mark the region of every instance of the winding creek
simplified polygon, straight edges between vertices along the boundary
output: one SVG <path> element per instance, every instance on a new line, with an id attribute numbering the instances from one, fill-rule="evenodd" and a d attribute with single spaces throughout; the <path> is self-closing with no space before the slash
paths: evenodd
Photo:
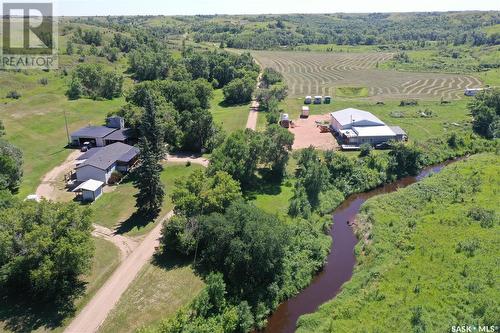
<path id="1" fill-rule="evenodd" d="M 269 319 L 268 324 L 264 332 L 269 333 L 283 333 L 294 332 L 298 318 L 302 315 L 314 312 L 323 303 L 334 298 L 339 292 L 343 284 L 351 278 L 355 264 L 354 248 L 358 241 L 347 221 L 354 221 L 363 203 L 372 197 L 377 195 L 390 193 L 419 181 L 432 173 L 437 173 L 445 166 L 456 161 L 455 159 L 423 169 L 416 177 L 407 177 L 367 192 L 351 195 L 334 211 L 333 216 L 334 224 L 330 232 L 333 239 L 333 244 L 327 259 L 327 263 L 322 271 L 318 273 L 309 286 L 294 297 L 281 304 Z"/>

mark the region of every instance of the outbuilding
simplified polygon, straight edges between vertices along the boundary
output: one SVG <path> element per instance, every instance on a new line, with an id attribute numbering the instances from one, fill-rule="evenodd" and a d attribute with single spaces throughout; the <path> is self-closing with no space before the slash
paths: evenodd
<path id="1" fill-rule="evenodd" d="M 102 195 L 104 183 L 102 181 L 98 181 L 93 179 L 89 179 L 78 186 L 73 190 L 73 192 L 80 193 L 82 200 L 83 201 L 87 201 L 92 202 L 96 200 Z"/>
<path id="2" fill-rule="evenodd" d="M 369 112 L 352 108 L 342 110 L 331 113 L 330 127 L 336 134 L 339 140 L 343 146 L 358 147 L 362 144 L 367 143 L 374 145 L 387 142 L 391 140 L 402 141 L 407 139 L 406 133 L 399 127 L 395 126 L 391 127 L 387 125 L 373 114 Z"/>
<path id="3" fill-rule="evenodd" d="M 301 117 L 305 118 L 309 117 L 310 111 L 309 106 L 302 106 L 301 115 Z"/>
<path id="4" fill-rule="evenodd" d="M 102 147 L 117 142 L 129 144 L 133 142 L 136 136 L 133 130 L 125 127 L 124 119 L 122 117 L 114 116 L 107 118 L 106 126 L 90 126 L 84 127 L 70 134 L 71 140 L 71 144 L 74 146 L 82 146 L 85 142 L 89 142 L 91 147 Z"/>

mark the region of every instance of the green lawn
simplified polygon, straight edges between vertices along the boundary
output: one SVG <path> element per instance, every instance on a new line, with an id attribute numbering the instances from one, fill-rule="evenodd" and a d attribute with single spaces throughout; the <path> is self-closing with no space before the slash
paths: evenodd
<path id="1" fill-rule="evenodd" d="M 222 127 L 228 134 L 233 132 L 239 129 L 245 129 L 249 111 L 249 105 L 227 106 L 223 105 L 223 94 L 222 89 L 214 90 L 214 97 L 211 102 L 211 106 L 210 110 L 216 123 L 222 126 Z"/>
<path id="2" fill-rule="evenodd" d="M 293 195 L 293 185 L 291 181 L 288 181 L 283 184 L 279 185 L 270 185 L 266 188 L 260 190 L 253 193 L 248 193 L 247 196 L 254 205 L 270 214 L 287 215 L 289 203 Z"/>
<path id="3" fill-rule="evenodd" d="M 117 248 L 109 242 L 98 238 L 94 238 L 95 248 L 95 252 L 90 273 L 82 278 L 86 282 L 85 291 L 82 297 L 78 298 L 75 302 L 75 313 L 69 314 L 64 318 L 60 318 L 61 313 L 57 312 L 62 310 L 51 304 L 46 304 L 36 305 L 19 302 L 14 303 L 10 302 L 0 303 L 0 332 L 62 332 L 64 328 L 71 320 L 84 306 L 93 296 L 108 278 L 118 265 L 120 256 Z"/>
<path id="4" fill-rule="evenodd" d="M 368 97 L 369 93 L 368 88 L 364 87 L 336 87 L 334 97 L 347 98 L 355 98 Z"/>
<path id="5" fill-rule="evenodd" d="M 196 276 L 190 264 L 173 256 L 172 257 L 159 259 L 158 262 L 149 263 L 143 268 L 107 318 L 99 332 L 108 333 L 118 332 L 123 333 L 136 331 L 139 327 L 157 324 L 161 320 L 166 319 L 175 314 L 178 309 L 192 301 L 201 290 L 204 285 L 200 277 Z"/>
<path id="6" fill-rule="evenodd" d="M 499 188 L 500 157 L 496 155 L 477 155 L 451 165 L 439 173 L 409 187 L 387 195 L 378 196 L 365 203 L 358 218 L 360 243 L 356 247 L 357 265 L 352 279 L 344 285 L 339 295 L 333 300 L 321 306 L 317 312 L 300 318 L 298 332 L 449 332 L 452 325 L 497 325 L 500 311 L 500 299 L 498 255 L 500 251 Z"/>
<path id="7" fill-rule="evenodd" d="M 118 227 L 119 231 L 130 236 L 138 236 L 143 235 L 152 229 L 157 223 L 151 223 L 144 225 L 132 215 L 136 211 L 134 194 L 137 192 L 133 185 L 132 181 L 124 181 L 124 182 L 116 187 L 112 192 L 102 194 L 104 195 L 92 205 L 94 212 L 94 217 L 95 223 L 111 228 Z M 160 216 L 162 216 L 174 208 L 170 198 L 170 190 L 173 188 L 175 179 L 185 176 L 195 170 L 203 168 L 202 166 L 194 164 L 187 166 L 182 163 L 167 163 L 161 175 L 161 179 L 166 189 L 166 194 L 162 210 Z"/>
<path id="8" fill-rule="evenodd" d="M 471 118 L 466 107 L 469 99 L 455 100 L 448 104 L 442 104 L 438 101 L 419 101 L 419 105 L 400 107 L 398 101 L 385 101 L 383 105 L 376 105 L 376 103 L 371 101 L 363 101 L 344 99 L 333 99 L 332 104 L 310 105 L 310 111 L 312 115 L 325 114 L 351 107 L 371 112 L 389 125 L 399 126 L 403 128 L 409 136 L 410 140 L 425 140 L 430 137 L 438 137 L 450 131 L 461 131 L 472 129 L 470 124 Z M 288 98 L 281 105 L 283 112 L 288 113 L 292 119 L 298 119 L 304 99 Z M 433 116 L 426 118 L 421 116 L 420 111 L 431 110 Z"/>

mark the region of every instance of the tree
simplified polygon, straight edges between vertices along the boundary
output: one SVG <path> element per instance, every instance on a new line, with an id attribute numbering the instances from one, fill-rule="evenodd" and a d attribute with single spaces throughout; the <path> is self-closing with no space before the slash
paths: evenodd
<path id="1" fill-rule="evenodd" d="M 175 206 L 175 213 L 188 217 L 193 217 L 198 215 L 209 214 L 213 212 L 223 213 L 228 206 L 234 201 L 241 198 L 241 190 L 238 182 L 233 179 L 227 172 L 217 171 L 213 177 L 207 177 L 203 171 L 199 170 L 190 174 L 188 177 L 177 180 L 172 195 L 172 200 Z"/>
<path id="2" fill-rule="evenodd" d="M 283 75 L 279 72 L 276 70 L 272 68 L 266 67 L 263 71 L 262 77 L 262 81 L 267 88 L 273 85 L 284 81 Z"/>
<path id="3" fill-rule="evenodd" d="M 226 306 L 226 301 L 225 297 L 226 293 L 226 285 L 223 278 L 223 275 L 219 273 L 210 273 L 206 279 L 206 286 L 201 293 L 195 300 L 194 308 L 198 315 L 207 319 L 209 316 L 221 313 Z"/>
<path id="4" fill-rule="evenodd" d="M 473 128 L 475 132 L 487 138 L 500 138 L 500 89 L 493 89 L 491 90 L 482 92 L 475 96 L 475 98 L 467 105 L 473 117 Z"/>
<path id="5" fill-rule="evenodd" d="M 297 170 L 296 174 L 298 179 L 301 180 L 307 194 L 308 200 L 312 207 L 314 207 L 318 204 L 319 194 L 327 186 L 329 176 L 327 168 L 323 161 L 321 161 L 317 151 L 312 147 L 310 147 L 302 150 L 299 157 Z"/>
<path id="6" fill-rule="evenodd" d="M 260 153 L 262 148 L 261 135 L 253 130 L 240 131 L 235 132 L 228 136 L 222 145 L 214 150 L 209 167 L 207 171 L 209 175 L 214 175 L 218 171 L 225 171 L 244 186 L 249 185 L 254 176 L 259 160 Z"/>
<path id="7" fill-rule="evenodd" d="M 136 176 L 134 181 L 134 185 L 139 191 L 135 196 L 138 213 L 152 219 L 158 216 L 161 210 L 165 193 L 164 187 L 161 181 L 160 174 L 162 170 L 162 166 L 158 161 L 158 152 L 155 152 L 152 144 L 144 137 L 142 137 L 139 142 L 140 154 L 140 163 L 136 171 Z"/>
<path id="8" fill-rule="evenodd" d="M 65 94 L 71 99 L 76 99 L 83 95 L 94 99 L 100 97 L 110 99 L 121 96 L 123 83 L 123 78 L 122 76 L 111 71 L 105 71 L 103 66 L 99 64 L 79 64 L 73 73 L 69 88 Z"/>
<path id="9" fill-rule="evenodd" d="M 294 190 L 294 194 L 291 200 L 289 205 L 288 214 L 293 217 L 301 217 L 305 219 L 310 218 L 312 210 L 311 204 L 309 202 L 305 188 L 300 181 L 295 184 Z"/>
<path id="10" fill-rule="evenodd" d="M 223 215 L 216 213 L 199 218 L 198 246 L 199 260 L 197 264 L 202 270 L 217 271 L 222 273 L 227 286 L 228 293 L 238 299 L 245 299 L 251 304 L 257 304 L 260 300 L 269 299 L 268 288 L 274 284 L 280 284 L 279 278 L 283 272 L 283 261 L 288 243 L 288 238 L 285 225 L 275 217 L 267 214 L 252 205 L 239 201 L 232 204 Z"/>
<path id="11" fill-rule="evenodd" d="M 66 54 L 69 55 L 73 55 L 74 51 L 74 47 L 72 42 L 70 41 L 67 42 L 66 50 Z"/>
<path id="12" fill-rule="evenodd" d="M 7 189 L 13 192 L 17 191 L 21 182 L 22 177 L 23 173 L 23 155 L 21 150 L 8 142 L 0 138 L 0 190 Z"/>
<path id="13" fill-rule="evenodd" d="M 365 157 L 370 155 L 373 149 L 372 145 L 368 143 L 365 143 L 360 146 L 360 151 L 359 156 L 361 157 Z"/>
<path id="14" fill-rule="evenodd" d="M 279 176 L 283 175 L 289 156 L 289 152 L 291 151 L 294 140 L 294 135 L 286 129 L 276 124 L 273 124 L 268 126 L 264 134 L 262 159 L 265 163 L 269 163 L 274 174 Z"/>
<path id="15" fill-rule="evenodd" d="M 256 81 L 252 78 L 247 76 L 247 77 L 235 79 L 225 86 L 224 85 L 223 91 L 224 97 L 226 102 L 230 104 L 240 104 L 247 103 L 251 101 L 253 92 L 256 86 Z"/>
<path id="16" fill-rule="evenodd" d="M 0 250 L 0 288 L 10 288 L 20 293 L 30 293 L 38 298 L 51 299 L 57 298 L 74 292 L 81 276 L 89 272 L 94 249 L 91 235 L 92 225 L 89 209 L 80 208 L 77 204 L 53 203 L 44 201 L 40 203 L 29 201 L 16 203 L 10 208 L 0 210 Z"/>
<path id="17" fill-rule="evenodd" d="M 0 119 L 0 138 L 6 134 L 5 129 L 5 128 L 2 121 Z"/>
<path id="18" fill-rule="evenodd" d="M 75 77 L 73 77 L 71 81 L 68 89 L 66 92 L 66 94 L 70 100 L 76 100 L 82 97 L 83 93 L 83 87 L 81 82 L 79 78 Z"/>
<path id="19" fill-rule="evenodd" d="M 164 129 L 164 123 L 160 117 L 153 99 L 149 92 L 146 92 L 144 99 L 144 111 L 142 114 L 140 125 L 139 127 L 141 136 L 145 139 L 144 144 L 148 144 L 148 149 L 153 155 L 156 161 L 159 161 L 163 159 L 165 154 L 164 137 L 165 132 Z"/>
<path id="20" fill-rule="evenodd" d="M 422 157 L 422 153 L 420 149 L 413 145 L 399 142 L 394 144 L 391 151 L 389 153 L 390 160 L 388 170 L 389 175 L 395 175 L 399 178 L 407 176 L 413 176 L 418 174 L 421 169 L 423 165 Z"/>

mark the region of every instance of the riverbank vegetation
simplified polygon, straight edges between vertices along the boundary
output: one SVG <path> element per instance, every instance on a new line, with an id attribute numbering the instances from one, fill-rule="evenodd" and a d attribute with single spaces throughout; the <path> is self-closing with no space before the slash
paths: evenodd
<path id="1" fill-rule="evenodd" d="M 463 323 L 488 326 L 498 324 L 499 302 L 499 293 L 495 259 L 500 249 L 497 237 L 499 230 L 498 190 L 499 156 L 492 154 L 481 154 L 456 163 L 437 174 L 398 192 L 373 198 L 364 205 L 356 227 L 360 241 L 355 250 L 358 263 L 352 279 L 344 285 L 343 289 L 336 299 L 325 304 L 314 314 L 300 317 L 298 332 L 319 332 L 354 331 L 363 329 L 418 332 L 429 331 L 448 331 L 451 326 Z"/>

